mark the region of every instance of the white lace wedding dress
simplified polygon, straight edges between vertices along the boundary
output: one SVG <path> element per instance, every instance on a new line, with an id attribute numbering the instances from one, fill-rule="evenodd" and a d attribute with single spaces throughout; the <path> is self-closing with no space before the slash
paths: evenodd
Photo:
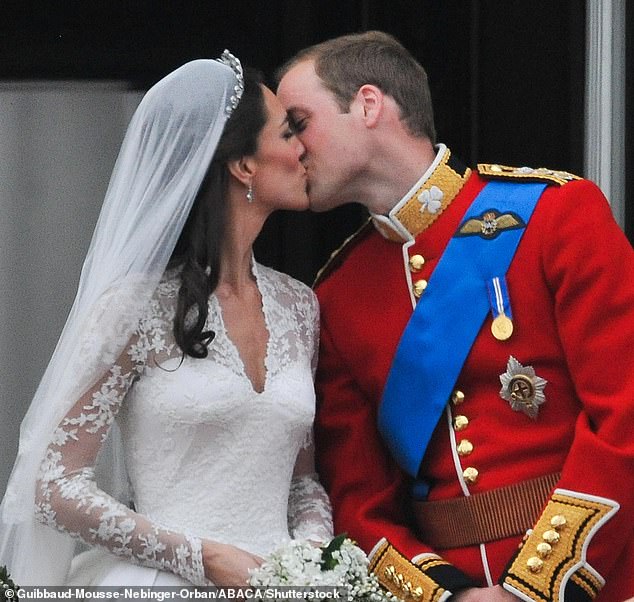
<path id="1" fill-rule="evenodd" d="M 41 521 L 89 544 L 92 549 L 76 557 L 69 583 L 89 585 L 207 584 L 202 566 L 201 539 L 208 538 L 263 555 L 291 537 L 329 538 L 332 534 L 329 502 L 314 474 L 292 475 L 299 450 L 310 445 L 315 401 L 312 379 L 317 345 L 318 309 L 312 290 L 288 276 L 254 263 L 253 270 L 261 295 L 269 338 L 266 357 L 266 381 L 262 393 L 253 389 L 236 347 L 228 337 L 217 298 L 212 294 L 207 328 L 216 332 L 207 359 L 183 358 L 171 335 L 179 281 L 174 273 L 164 276 L 132 339 L 109 371 L 73 408 L 58 427 L 40 472 L 35 512 Z M 133 491 L 134 510 L 110 497 L 95 482 L 93 468 L 97 455 L 115 418 L 123 436 L 126 466 Z"/>

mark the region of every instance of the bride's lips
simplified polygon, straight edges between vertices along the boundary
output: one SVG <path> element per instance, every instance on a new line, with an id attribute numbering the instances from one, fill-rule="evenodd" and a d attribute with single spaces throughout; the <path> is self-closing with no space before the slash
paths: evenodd
<path id="1" fill-rule="evenodd" d="M 310 179 L 308 175 L 308 172 L 306 168 L 304 168 L 303 175 L 303 177 L 305 181 L 305 191 L 308 196 L 310 189 Z"/>

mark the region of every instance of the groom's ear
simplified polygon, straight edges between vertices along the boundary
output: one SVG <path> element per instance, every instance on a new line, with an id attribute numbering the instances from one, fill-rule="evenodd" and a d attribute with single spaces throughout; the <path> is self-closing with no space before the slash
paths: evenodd
<path id="1" fill-rule="evenodd" d="M 247 187 L 251 183 L 256 171 L 256 163 L 254 157 L 250 155 L 244 156 L 239 159 L 232 160 L 227 162 L 227 167 L 231 175 Z"/>
<path id="2" fill-rule="evenodd" d="M 359 89 L 354 99 L 353 104 L 360 114 L 365 123 L 366 127 L 372 128 L 376 126 L 384 109 L 384 94 L 381 89 L 374 85 L 368 84 L 364 84 Z"/>

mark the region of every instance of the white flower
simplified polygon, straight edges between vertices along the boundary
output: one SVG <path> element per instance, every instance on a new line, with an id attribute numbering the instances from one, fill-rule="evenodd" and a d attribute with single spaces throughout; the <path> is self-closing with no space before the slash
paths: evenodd
<path id="1" fill-rule="evenodd" d="M 249 584 L 255 587 L 293 586 L 300 587 L 328 586 L 346 588 L 348 601 L 373 602 L 385 602 L 393 599 L 391 595 L 381 589 L 376 576 L 368 572 L 368 560 L 364 552 L 349 539 L 340 536 L 324 547 L 316 547 L 308 541 L 294 540 L 277 549 L 266 558 L 260 567 L 250 571 Z"/>
<path id="2" fill-rule="evenodd" d="M 54 481 L 61 478 L 64 473 L 64 467 L 61 463 L 62 456 L 60 452 L 56 451 L 53 451 L 49 448 L 39 470 L 39 479 L 44 482 Z"/>
<path id="3" fill-rule="evenodd" d="M 109 521 L 101 520 L 97 529 L 90 529 L 90 533 L 94 538 L 99 539 L 103 541 L 108 541 L 116 535 L 118 531 L 115 519 Z"/>
<path id="4" fill-rule="evenodd" d="M 434 185 L 430 189 L 422 191 L 418 196 L 418 199 L 421 204 L 421 213 L 426 210 L 432 214 L 436 214 L 441 207 L 441 202 L 444 195 L 441 189 Z"/>
<path id="5" fill-rule="evenodd" d="M 50 503 L 41 503 L 36 505 L 35 515 L 39 521 L 45 524 L 53 527 L 57 527 L 56 518 L 56 513 L 51 507 Z"/>
<path id="6" fill-rule="evenodd" d="M 151 533 L 144 536 L 139 534 L 138 538 L 141 542 L 143 547 L 143 552 L 141 555 L 142 558 L 151 559 L 155 559 L 166 549 L 166 545 L 160 542 L 156 534 Z"/>
<path id="7" fill-rule="evenodd" d="M 74 429 L 66 431 L 61 428 L 57 428 L 54 432 L 52 440 L 50 445 L 62 446 L 66 444 L 69 439 L 78 440 L 77 433 L 77 429 Z"/>
<path id="8" fill-rule="evenodd" d="M 185 566 L 187 560 L 191 555 L 191 554 L 187 546 L 182 544 L 176 548 L 175 552 L 177 561 L 179 566 Z"/>

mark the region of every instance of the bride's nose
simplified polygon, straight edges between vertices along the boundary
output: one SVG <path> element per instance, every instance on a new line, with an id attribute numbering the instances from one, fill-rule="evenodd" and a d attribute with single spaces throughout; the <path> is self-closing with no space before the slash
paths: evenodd
<path id="1" fill-rule="evenodd" d="M 302 142 L 298 139 L 300 138 L 295 137 L 296 145 L 297 156 L 299 161 L 302 161 L 306 154 L 306 149 Z"/>

